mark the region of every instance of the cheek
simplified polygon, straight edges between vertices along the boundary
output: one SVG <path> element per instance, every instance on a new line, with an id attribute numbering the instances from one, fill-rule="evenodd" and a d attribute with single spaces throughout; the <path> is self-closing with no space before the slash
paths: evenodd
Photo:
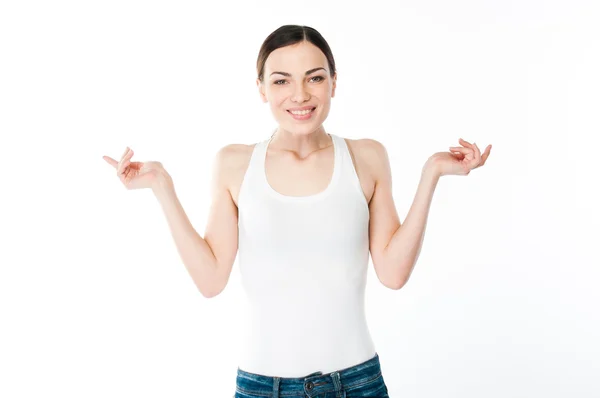
<path id="1" fill-rule="evenodd" d="M 284 102 L 287 97 L 285 90 L 277 89 L 273 90 L 269 90 L 267 93 L 267 97 L 272 106 L 278 106 L 282 103 Z"/>
<path id="2" fill-rule="evenodd" d="M 328 101 L 331 96 L 332 92 L 332 88 L 330 86 L 326 85 L 322 85 L 320 86 L 315 88 L 312 92 L 313 96 L 317 97 L 321 102 L 325 102 Z"/>
<path id="3" fill-rule="evenodd" d="M 285 97 L 279 96 L 272 96 L 269 102 L 271 111 L 275 114 L 279 114 L 285 112 L 284 106 L 285 108 L 286 102 Z"/>

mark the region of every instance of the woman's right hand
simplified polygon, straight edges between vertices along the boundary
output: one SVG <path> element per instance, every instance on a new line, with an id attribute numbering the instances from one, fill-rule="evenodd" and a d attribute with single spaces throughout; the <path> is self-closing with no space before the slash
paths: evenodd
<path id="1" fill-rule="evenodd" d="M 168 176 L 161 163 L 156 161 L 138 162 L 132 162 L 133 151 L 128 146 L 119 162 L 108 156 L 103 156 L 104 160 L 115 168 L 117 175 L 120 180 L 128 190 L 135 189 L 150 188 L 154 188 L 161 183 L 161 179 Z"/>

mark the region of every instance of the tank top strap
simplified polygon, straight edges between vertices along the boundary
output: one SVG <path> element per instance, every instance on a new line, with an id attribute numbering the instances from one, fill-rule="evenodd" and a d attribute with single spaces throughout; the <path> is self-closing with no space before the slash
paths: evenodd
<path id="1" fill-rule="evenodd" d="M 253 198 L 261 191 L 263 166 L 262 162 L 265 152 L 268 139 L 256 143 L 253 147 L 249 162 L 242 180 L 238 197 L 238 206 L 244 207 L 246 197 Z"/>
<path id="2" fill-rule="evenodd" d="M 270 138 L 258 142 L 254 145 L 249 163 L 247 168 L 246 175 L 254 180 L 255 178 L 259 178 L 262 172 L 263 168 L 263 160 L 265 156 L 265 152 Z"/>
<path id="3" fill-rule="evenodd" d="M 339 154 L 340 158 L 339 160 L 340 166 L 340 179 L 343 184 L 349 184 L 355 188 L 363 195 L 361 184 L 355 167 L 352 158 L 348 145 L 344 137 L 332 135 L 336 140 Z"/>

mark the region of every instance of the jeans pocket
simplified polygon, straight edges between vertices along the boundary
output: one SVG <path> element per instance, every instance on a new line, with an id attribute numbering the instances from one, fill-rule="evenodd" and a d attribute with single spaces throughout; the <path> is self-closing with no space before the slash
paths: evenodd
<path id="1" fill-rule="evenodd" d="M 376 375 L 367 376 L 363 379 L 344 388 L 346 393 L 346 398 L 361 398 L 365 397 L 376 398 L 389 398 L 388 390 L 382 375 L 379 371 Z"/>

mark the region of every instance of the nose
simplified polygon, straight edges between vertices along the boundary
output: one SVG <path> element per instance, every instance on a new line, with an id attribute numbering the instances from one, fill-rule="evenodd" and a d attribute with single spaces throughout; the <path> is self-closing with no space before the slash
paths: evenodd
<path id="1" fill-rule="evenodd" d="M 291 99 L 294 102 L 301 103 L 306 101 L 310 99 L 310 95 L 306 89 L 303 83 L 299 83 L 301 84 L 297 84 L 292 96 Z"/>

